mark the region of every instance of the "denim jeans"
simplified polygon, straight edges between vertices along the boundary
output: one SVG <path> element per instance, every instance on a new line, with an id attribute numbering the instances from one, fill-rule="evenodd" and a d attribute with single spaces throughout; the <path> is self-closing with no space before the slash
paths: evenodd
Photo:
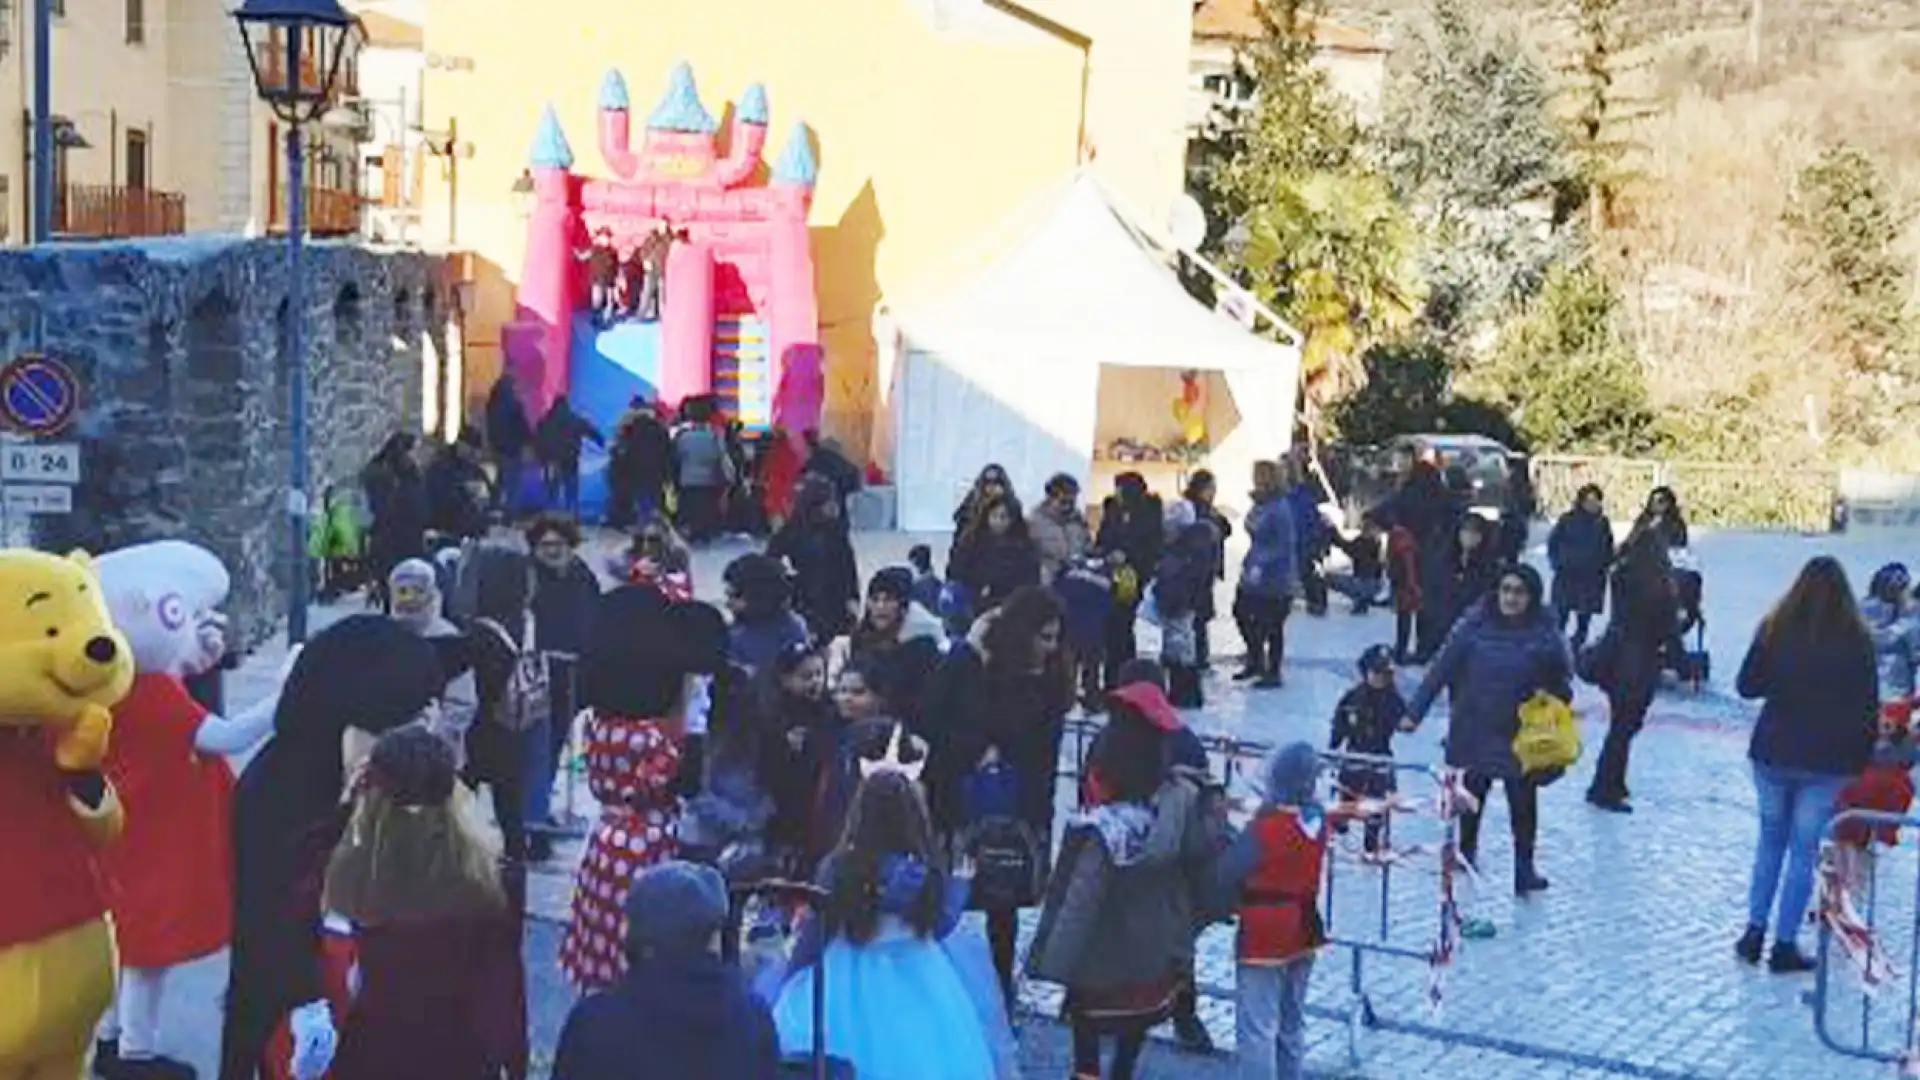
<path id="1" fill-rule="evenodd" d="M 1833 815 L 1845 778 L 1794 769 L 1769 766 L 1754 762 L 1752 768 L 1758 802 L 1759 830 L 1749 891 L 1749 925 L 1765 929 L 1778 893 L 1778 922 L 1774 924 L 1776 942 L 1795 943 L 1811 899 L 1819 848 L 1824 830 Z"/>
<path id="2" fill-rule="evenodd" d="M 524 820 L 527 827 L 534 832 L 544 832 L 550 829 L 552 810 L 552 796 L 558 764 L 553 745 L 552 720 L 543 720 L 517 735 L 525 764 Z"/>
<path id="3" fill-rule="evenodd" d="M 1278 966 L 1239 964 L 1236 975 L 1236 1080 L 1303 1080 L 1305 1074 L 1304 1014 L 1314 957 L 1310 954 Z"/>

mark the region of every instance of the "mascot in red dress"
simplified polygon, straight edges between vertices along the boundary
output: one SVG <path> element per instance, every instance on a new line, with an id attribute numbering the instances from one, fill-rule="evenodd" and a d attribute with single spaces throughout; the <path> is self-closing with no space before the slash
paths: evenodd
<path id="1" fill-rule="evenodd" d="M 120 549 L 96 560 L 108 608 L 131 644 L 137 674 L 130 694 L 116 711 L 116 729 L 104 770 L 130 812 L 122 842 L 103 853 L 105 875 L 123 967 L 117 1002 L 103 1022 L 94 1069 L 103 1080 L 193 1080 L 193 1067 L 160 1054 L 162 1007 L 170 971 L 225 949 L 230 942 L 233 895 L 231 804 L 234 775 L 226 756 L 248 752 L 272 731 L 275 696 L 227 719 L 213 714 L 189 695 L 184 680 L 217 666 L 225 651 L 225 623 L 218 611 L 231 588 L 227 570 L 211 552 L 185 542 L 165 541 Z"/>

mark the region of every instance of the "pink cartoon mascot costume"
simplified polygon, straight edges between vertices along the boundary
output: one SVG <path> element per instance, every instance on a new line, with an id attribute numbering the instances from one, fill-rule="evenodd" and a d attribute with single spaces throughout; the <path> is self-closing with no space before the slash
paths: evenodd
<path id="1" fill-rule="evenodd" d="M 108 608 L 131 644 L 137 673 L 132 691 L 116 711 L 116 731 L 104 767 L 129 812 L 125 835 L 104 857 L 105 876 L 123 967 L 117 1003 L 104 1020 L 94 1064 L 102 1080 L 193 1080 L 194 1068 L 159 1054 L 162 1005 L 170 971 L 228 947 L 231 934 L 233 875 L 230 806 L 234 774 L 225 756 L 250 751 L 271 732 L 277 694 L 230 718 L 214 715 L 189 696 L 184 680 L 212 669 L 225 653 L 225 621 L 218 611 L 230 592 L 229 574 L 214 554 L 186 542 L 164 541 L 120 549 L 96 560 Z"/>

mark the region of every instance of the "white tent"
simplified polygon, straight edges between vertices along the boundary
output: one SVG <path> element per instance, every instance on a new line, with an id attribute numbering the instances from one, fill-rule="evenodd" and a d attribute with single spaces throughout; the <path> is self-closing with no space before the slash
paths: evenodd
<path id="1" fill-rule="evenodd" d="M 972 281 L 928 303 L 903 302 L 881 333 L 881 385 L 888 388 L 899 527 L 927 531 L 951 528 L 951 512 L 985 463 L 1005 465 L 1024 499 L 1032 500 L 1050 475 L 1063 472 L 1088 481 L 1096 448 L 1122 435 L 1151 441 L 1174 434 L 1171 404 L 1183 369 L 1209 373 L 1206 412 L 1213 468 L 1223 476 L 1222 496 L 1238 492 L 1253 460 L 1280 455 L 1290 444 L 1299 371 L 1299 349 L 1261 338 L 1192 298 L 1173 274 L 1171 251 L 1124 211 L 1089 173 L 1082 170 L 1049 194 L 1024 220 L 1036 220 L 1003 255 L 987 264 Z"/>

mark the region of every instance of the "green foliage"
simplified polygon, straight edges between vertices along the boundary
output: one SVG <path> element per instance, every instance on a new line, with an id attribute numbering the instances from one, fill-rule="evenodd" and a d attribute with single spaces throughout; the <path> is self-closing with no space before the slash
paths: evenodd
<path id="1" fill-rule="evenodd" d="M 1508 407 L 1526 444 L 1540 451 L 1635 454 L 1650 450 L 1656 441 L 1655 418 L 1640 365 L 1618 329 L 1620 299 L 1613 285 L 1588 263 L 1556 267 L 1527 311 L 1503 329 L 1491 363 L 1482 375 L 1492 398 Z"/>
<path id="2" fill-rule="evenodd" d="M 1621 223 L 1626 217 L 1624 200 L 1640 175 L 1631 163 L 1635 155 L 1644 149 L 1632 136 L 1631 125 L 1651 112 L 1645 102 L 1633 99 L 1621 87 L 1627 52 L 1632 46 L 1627 0 L 1575 0 L 1577 51 L 1572 67 L 1572 150 L 1592 229 L 1597 232 Z"/>
<path id="3" fill-rule="evenodd" d="M 1333 406 L 1330 416 L 1340 438 L 1355 444 L 1381 444 L 1400 434 L 1434 430 L 1451 391 L 1452 365 L 1447 353 L 1436 343 L 1425 339 L 1379 343 L 1368 349 L 1362 358 L 1366 382 Z"/>
<path id="4" fill-rule="evenodd" d="M 1429 292 L 1423 318 L 1429 331 L 1455 340 L 1470 336 L 1536 294 L 1551 264 L 1566 254 L 1570 237 L 1556 227 L 1573 180 L 1563 135 L 1550 114 L 1552 95 L 1546 75 L 1511 35 L 1486 33 L 1475 21 L 1465 0 L 1435 0 L 1431 9 L 1432 31 L 1414 44 L 1411 65 L 1392 87 L 1379 142 L 1397 195 L 1414 208 L 1426 240 L 1422 261 Z"/>
<path id="5" fill-rule="evenodd" d="M 1818 287 L 1826 312 L 1838 322 L 1847 354 L 1854 367 L 1864 374 L 1902 374 L 1902 354 L 1909 349 L 1911 332 L 1904 306 L 1912 287 L 1912 272 L 1896 248 L 1911 216 L 1906 208 L 1895 205 L 1886 176 L 1872 157 L 1857 147 L 1840 144 L 1828 147 L 1799 177 L 1797 198 L 1786 214 L 1788 225 L 1796 231 L 1814 256 L 1810 282 Z"/>
<path id="6" fill-rule="evenodd" d="M 1361 133 L 1348 106 L 1315 66 L 1311 21 L 1321 13 L 1303 0 L 1272 0 L 1260 9 L 1267 33 L 1238 56 L 1239 73 L 1258 89 L 1253 107 L 1217 117 L 1196 153 L 1195 178 L 1219 232 L 1210 254 L 1307 337 L 1303 364 L 1308 378 L 1348 372 L 1352 359 L 1369 339 L 1396 332 L 1410 323 L 1423 293 L 1415 259 L 1418 237 L 1387 183 L 1363 160 Z"/>

